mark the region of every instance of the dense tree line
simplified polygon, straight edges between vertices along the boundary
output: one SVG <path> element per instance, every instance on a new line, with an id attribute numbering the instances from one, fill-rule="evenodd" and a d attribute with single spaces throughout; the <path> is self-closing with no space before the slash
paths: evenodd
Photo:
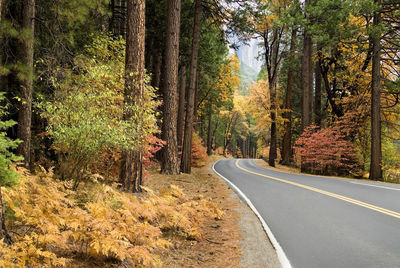
<path id="1" fill-rule="evenodd" d="M 119 0 L 85 1 L 1 0 L 1 87 L 5 94 L 2 121 L 15 120 L 18 124 L 7 124 L 7 138 L 18 139 L 16 150 L 8 146 L 15 154 L 23 157 L 25 166 L 33 170 L 37 164 L 54 165 L 61 178 L 75 180 L 75 187 L 87 174 L 100 173 L 117 179 L 125 191 L 140 191 L 146 162 L 151 158 L 159 159 L 162 174 L 190 173 L 195 154 L 205 149 L 208 154 L 217 153 L 239 157 L 265 156 L 272 167 L 279 161 L 286 165 L 299 164 L 304 171 L 332 173 L 337 161 L 346 173 L 358 169 L 369 170 L 370 179 L 383 180 L 383 171 L 395 162 L 399 136 L 399 87 L 400 29 L 399 2 L 392 0 L 331 0 L 283 1 L 253 0 L 249 1 L 181 0 Z M 249 86 L 244 67 L 234 55 L 229 55 L 227 38 L 232 36 L 245 44 L 251 37 L 260 39 L 264 65 L 255 83 Z M 308 155 L 312 145 L 311 137 L 320 137 L 322 133 L 329 133 L 338 144 L 346 144 L 347 153 L 332 145 L 332 150 L 323 153 L 333 155 L 329 165 L 317 164 L 309 159 L 318 159 L 318 155 Z"/>
<path id="2" fill-rule="evenodd" d="M 265 70 L 261 78 L 267 82 L 265 87 L 261 81 L 250 89 L 250 98 L 258 103 L 254 110 L 260 109 L 270 113 L 269 119 L 261 120 L 257 112 L 252 112 L 257 124 L 256 129 L 263 147 L 268 149 L 267 157 L 271 166 L 275 166 L 277 155 L 277 143 L 281 150 L 280 163 L 287 165 L 292 165 L 299 161 L 303 170 L 313 171 L 315 167 L 309 166 L 297 158 L 307 159 L 307 153 L 313 149 L 309 147 L 300 156 L 294 143 L 311 124 L 319 127 L 313 130 L 318 131 L 328 128 L 341 129 L 335 132 L 344 139 L 350 141 L 362 157 L 356 157 L 360 169 L 369 170 L 370 179 L 383 180 L 383 170 L 393 169 L 398 160 L 398 119 L 399 71 L 398 65 L 399 55 L 399 3 L 395 1 L 332 1 L 312 0 L 303 2 L 299 1 L 264 1 L 260 0 L 243 2 L 234 13 L 234 18 L 240 18 L 238 23 L 230 24 L 245 41 L 251 35 L 263 39 Z M 338 162 L 344 155 L 336 152 Z M 382 145 L 388 149 L 382 157 Z M 333 170 L 320 171 L 327 174 Z M 311 145 L 303 142 L 302 147 Z M 266 123 L 269 127 L 263 128 Z"/>
<path id="3" fill-rule="evenodd" d="M 200 132 L 205 142 L 203 130 L 206 120 L 204 110 L 208 108 L 208 140 L 209 154 L 219 132 L 216 125 L 212 136 L 212 116 L 222 104 L 210 104 L 221 93 L 215 92 L 216 85 L 231 82 L 221 81 L 222 67 L 231 65 L 222 22 L 229 17 L 222 3 L 211 1 L 130 1 L 124 0 L 102 1 L 39 1 L 4 1 L 2 8 L 2 87 L 10 104 L 8 118 L 16 120 L 18 124 L 8 130 L 9 137 L 21 139 L 16 154 L 24 157 L 25 165 L 32 169 L 39 163 L 50 161 L 62 170 L 60 151 L 54 144 L 56 140 L 49 129 L 49 114 L 43 111 L 43 103 L 51 102 L 59 96 L 59 88 L 67 78 L 66 73 L 76 74 L 82 72 L 85 68 L 78 59 L 82 56 L 94 57 L 89 49 L 100 35 L 107 39 L 108 47 L 121 47 L 117 45 L 122 39 L 126 43 L 124 79 L 124 100 L 122 121 L 129 121 L 141 126 L 144 115 L 130 106 L 146 106 L 144 94 L 150 86 L 155 90 L 154 102 L 156 106 L 157 127 L 150 133 L 140 127 L 132 129 L 134 133 L 139 134 L 146 139 L 130 149 L 121 147 L 120 155 L 112 159 L 120 168 L 120 183 L 127 190 L 139 191 L 143 173 L 143 161 L 148 150 L 147 143 L 163 149 L 155 154 L 161 165 L 161 172 L 167 174 L 190 173 L 192 162 L 192 149 L 193 131 Z M 232 105 L 233 88 L 222 88 L 228 96 L 225 105 Z M 63 152 L 70 159 L 72 153 Z M 233 72 L 229 67 L 225 72 Z"/>

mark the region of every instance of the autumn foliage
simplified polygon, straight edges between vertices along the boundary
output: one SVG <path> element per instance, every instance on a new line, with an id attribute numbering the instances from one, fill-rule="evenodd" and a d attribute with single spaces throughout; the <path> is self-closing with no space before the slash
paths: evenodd
<path id="1" fill-rule="evenodd" d="M 347 175 L 350 173 L 355 174 L 358 170 L 357 159 L 358 161 L 358 156 L 352 143 L 346 140 L 344 135 L 340 133 L 337 128 L 328 128 L 320 129 L 316 126 L 308 126 L 301 136 L 296 142 L 295 147 L 296 153 L 299 158 L 301 167 L 303 171 L 319 174 L 326 174 Z"/>
<path id="2" fill-rule="evenodd" d="M 205 165 L 205 161 L 207 158 L 207 149 L 204 145 L 202 140 L 199 135 L 195 132 L 193 133 L 192 146 L 192 165 L 195 167 L 200 167 Z"/>
<path id="3" fill-rule="evenodd" d="M 168 238 L 178 236 L 184 238 L 201 239 L 200 225 L 208 218 L 219 218 L 223 214 L 215 205 L 200 196 L 190 198 L 184 194 L 180 188 L 172 186 L 157 193 L 145 188 L 146 194 L 136 197 L 131 194 L 120 192 L 114 187 L 92 181 L 87 181 L 79 187 L 79 191 L 71 191 L 72 182 L 61 182 L 52 178 L 52 172 L 47 172 L 43 169 L 41 174 L 33 176 L 24 170 L 18 172 L 24 176 L 17 187 L 4 189 L 4 199 L 7 208 L 6 212 L 9 218 L 7 222 L 12 233 L 13 244 L 8 246 L 0 241 L 0 267 L 44 267 L 69 266 L 75 260 L 85 256 L 95 259 L 102 260 L 106 259 L 124 263 L 124 267 L 157 267 L 162 263 L 156 253 L 171 246 Z"/>

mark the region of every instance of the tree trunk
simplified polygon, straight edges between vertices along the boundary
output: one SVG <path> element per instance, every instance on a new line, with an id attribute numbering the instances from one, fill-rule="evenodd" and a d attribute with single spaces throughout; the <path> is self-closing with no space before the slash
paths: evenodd
<path id="1" fill-rule="evenodd" d="M 162 151 L 161 173 L 168 174 L 179 174 L 179 168 L 177 136 L 177 122 L 178 104 L 177 95 L 178 73 L 179 46 L 180 24 L 181 0 L 168 0 L 168 12 L 167 25 L 166 40 L 165 59 L 164 84 L 163 89 L 164 93 L 163 122 L 163 128 L 162 139 L 167 142 Z"/>
<path id="2" fill-rule="evenodd" d="M 142 100 L 144 88 L 145 48 L 145 0 L 129 0 L 127 7 L 127 26 L 126 49 L 125 74 L 125 88 L 124 101 L 126 106 L 130 106 L 135 104 L 139 105 Z M 125 190 L 136 192 L 140 191 L 140 184 L 142 180 L 142 161 L 141 148 L 134 151 L 130 150 L 123 152 L 121 171 L 120 177 L 121 183 Z M 124 109 L 124 119 L 130 119 L 134 114 L 128 109 Z M 140 121 L 141 115 L 136 116 Z M 140 128 L 136 132 L 141 133 Z"/>
<path id="3" fill-rule="evenodd" d="M 312 64 L 312 40 L 310 35 L 308 34 L 306 28 L 304 31 L 303 58 L 302 61 L 302 131 L 311 124 L 311 110 L 312 82 L 313 75 Z M 307 11 L 307 7 L 311 4 L 311 0 L 305 0 L 305 14 Z"/>
<path id="4" fill-rule="evenodd" d="M 162 57 L 162 55 L 158 48 L 155 48 L 154 51 L 152 67 L 152 79 L 151 83 L 154 88 L 159 89 L 160 85 L 161 75 Z"/>
<path id="5" fill-rule="evenodd" d="M 375 33 L 372 37 L 373 52 L 372 61 L 372 83 L 371 118 L 371 153 L 370 174 L 369 178 L 373 180 L 383 180 L 382 171 L 382 160 L 381 137 L 381 125 L 380 110 L 381 106 L 380 101 L 380 85 L 381 81 L 380 72 L 380 52 L 381 54 L 380 34 Z M 374 26 L 378 26 L 381 21 L 381 15 L 379 10 L 374 13 L 374 20 L 373 22 Z M 377 5 L 381 4 L 381 0 L 374 0 Z"/>
<path id="6" fill-rule="evenodd" d="M 230 129 L 233 119 L 233 114 L 232 117 L 229 118 L 226 124 L 224 134 L 223 151 L 223 155 L 226 156 L 226 150 L 228 142 L 229 134 Z"/>
<path id="7" fill-rule="evenodd" d="M 212 154 L 212 109 L 210 104 L 210 106 L 208 116 L 208 123 L 207 140 L 207 154 L 210 155 Z"/>
<path id="8" fill-rule="evenodd" d="M 292 63 L 290 63 L 287 76 L 287 85 L 285 97 L 285 105 L 284 107 L 286 111 L 284 112 L 283 116 L 286 120 L 284 123 L 284 132 L 282 148 L 282 165 L 290 165 L 291 160 L 292 156 L 292 147 L 291 143 L 292 135 L 291 130 L 292 118 L 292 93 L 294 82 L 294 69 Z M 295 56 L 296 42 L 296 36 L 297 32 L 295 28 L 292 29 L 291 37 L 290 50 L 289 55 L 290 61 L 293 61 Z"/>
<path id="9" fill-rule="evenodd" d="M 215 123 L 214 129 L 212 135 L 212 142 L 211 140 L 212 147 L 215 151 L 216 150 L 216 146 L 215 141 L 216 143 L 216 137 L 218 126 L 218 124 L 219 120 L 216 120 Z"/>
<path id="10" fill-rule="evenodd" d="M 324 87 L 327 94 L 327 98 L 330 105 L 334 114 L 338 117 L 342 117 L 344 114 L 342 107 L 336 104 L 335 99 L 334 90 L 331 90 L 330 85 L 327 69 L 323 68 L 326 69 L 321 72 L 324 83 Z M 319 65 L 321 69 L 321 61 L 319 61 Z"/>
<path id="11" fill-rule="evenodd" d="M 183 132 L 185 117 L 184 118 L 185 113 L 185 109 L 186 91 L 186 67 L 184 64 L 181 68 L 180 78 L 179 101 L 178 114 L 177 129 L 177 133 L 178 149 L 181 150 L 182 148 L 183 136 Z"/>
<path id="12" fill-rule="evenodd" d="M 199 124 L 201 120 L 197 120 L 198 115 L 199 101 L 199 93 L 198 89 L 199 83 L 198 84 L 199 78 L 199 72 L 197 72 L 196 77 L 195 90 L 194 103 L 193 120 L 194 129 L 198 131 L 199 131 L 200 124 Z"/>
<path id="13" fill-rule="evenodd" d="M 29 34 L 21 41 L 20 41 L 18 53 L 22 63 L 26 66 L 26 72 L 25 72 L 19 76 L 19 81 L 20 93 L 19 91 L 20 104 L 18 114 L 18 124 L 17 135 L 19 139 L 24 141 L 18 145 L 17 154 L 23 156 L 25 165 L 28 167 L 30 163 L 31 132 L 31 124 L 32 112 L 31 108 L 32 104 L 32 95 L 33 73 L 34 40 L 34 29 L 35 7 L 35 0 L 24 0 L 23 5 L 22 28 L 29 31 Z"/>
<path id="14" fill-rule="evenodd" d="M 196 0 L 195 5 L 195 13 L 193 27 L 193 31 L 192 50 L 190 68 L 189 84 L 188 95 L 188 100 L 186 112 L 186 116 L 183 147 L 181 166 L 181 171 L 189 174 L 191 173 L 192 139 L 194 116 L 195 97 L 196 85 L 198 54 L 199 47 L 200 31 L 202 11 L 202 0 Z"/>
<path id="15" fill-rule="evenodd" d="M 1 182 L 0 183 L 0 239 L 4 239 L 3 240 L 5 244 L 10 245 L 12 242 L 12 240 L 7 230 L 5 222 L 4 210 L 3 203 L 2 195 Z M 0 0 L 0 22 L 1 24 L 2 15 L 1 17 L 2 11 L 2 0 Z"/>
<path id="16" fill-rule="evenodd" d="M 277 82 L 278 62 L 279 45 L 280 41 L 278 37 L 278 28 L 275 28 L 273 34 L 274 45 L 272 46 L 271 69 L 273 75 L 269 74 L 269 80 L 270 96 L 271 108 L 270 116 L 271 120 L 270 139 L 270 144 L 269 157 L 268 164 L 273 167 L 275 167 L 275 161 L 277 157 L 277 140 L 276 117 L 276 86 Z"/>
<path id="17" fill-rule="evenodd" d="M 126 25 L 127 16 L 126 18 L 127 12 L 127 0 L 111 0 L 110 5 L 111 9 L 110 30 L 114 36 L 118 37 L 121 36 L 125 38 L 126 34 L 126 29 L 127 23 Z"/>
<path id="18" fill-rule="evenodd" d="M 321 112 L 321 94 L 322 78 L 320 66 L 318 60 L 315 64 L 315 89 L 314 104 L 315 124 L 315 125 L 320 126 L 321 126 L 322 117 Z M 317 44 L 317 53 L 321 55 L 321 51 L 322 47 L 321 44 Z"/>
<path id="19" fill-rule="evenodd" d="M 4 208 L 3 204 L 2 195 L 1 182 L 0 185 L 0 226 L 1 230 L 0 231 L 0 239 L 5 239 L 3 240 L 7 245 L 11 245 L 12 244 L 12 240 L 7 230 L 5 223 Z M 1 6 L 1 1 L 0 4 Z"/>

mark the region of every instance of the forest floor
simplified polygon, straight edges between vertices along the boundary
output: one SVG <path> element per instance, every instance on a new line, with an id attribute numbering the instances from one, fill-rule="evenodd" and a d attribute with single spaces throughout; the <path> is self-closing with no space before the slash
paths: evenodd
<path id="1" fill-rule="evenodd" d="M 161 257 L 164 267 L 176 267 L 195 268 L 204 267 L 223 268 L 227 267 L 272 268 L 281 267 L 275 251 L 264 231 L 258 219 L 248 206 L 241 202 L 234 192 L 219 178 L 214 173 L 211 168 L 213 163 L 223 157 L 211 156 L 204 167 L 192 169 L 192 174 L 170 175 L 160 175 L 157 168 L 152 169 L 148 178 L 145 182 L 145 186 L 149 187 L 155 190 L 164 188 L 172 184 L 181 187 L 187 195 L 192 196 L 200 194 L 216 203 L 224 212 L 224 216 L 219 220 L 213 219 L 206 222 L 201 231 L 204 237 L 199 241 L 193 241 L 178 239 L 174 241 L 174 247 L 170 250 L 163 253 Z"/>

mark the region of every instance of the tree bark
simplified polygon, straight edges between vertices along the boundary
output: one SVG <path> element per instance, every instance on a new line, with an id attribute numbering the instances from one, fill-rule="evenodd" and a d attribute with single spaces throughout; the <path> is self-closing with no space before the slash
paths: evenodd
<path id="1" fill-rule="evenodd" d="M 369 178 L 373 180 L 383 180 L 382 171 L 382 159 L 381 136 L 381 124 L 380 111 L 381 107 L 380 100 L 380 85 L 381 81 L 380 72 L 380 64 L 381 50 L 380 35 L 376 34 L 371 38 L 373 47 L 372 66 L 372 83 L 371 118 L 371 152 L 370 173 Z M 373 23 L 376 28 L 381 22 L 381 15 L 379 10 L 374 13 Z M 379 5 L 381 5 L 381 0 L 375 0 L 374 2 Z"/>
<path id="2" fill-rule="evenodd" d="M 182 150 L 183 135 L 183 131 L 185 119 L 184 120 L 185 110 L 186 90 L 186 67 L 184 64 L 181 68 L 180 79 L 179 100 L 178 114 L 177 129 L 177 133 L 178 149 Z"/>
<path id="3" fill-rule="evenodd" d="M 330 87 L 331 87 L 329 80 L 328 73 L 328 69 L 326 68 L 324 68 L 322 72 L 321 72 L 324 83 L 324 87 L 327 94 L 327 98 L 330 105 L 334 114 L 338 117 L 342 117 L 344 114 L 342 107 L 336 104 L 335 100 L 335 96 L 333 92 Z M 322 70 L 321 63 L 321 61 L 319 61 L 319 65 L 321 70 Z"/>
<path id="4" fill-rule="evenodd" d="M 208 123 L 207 140 L 207 154 L 210 155 L 212 154 L 212 107 L 211 109 L 212 104 L 210 104 L 210 107 L 208 113 Z"/>
<path id="5" fill-rule="evenodd" d="M 212 139 L 211 143 L 212 145 L 212 149 L 216 150 L 216 146 L 215 141 L 216 143 L 216 137 L 218 126 L 218 124 L 219 120 L 216 120 L 215 123 L 214 129 L 212 135 Z"/>
<path id="6" fill-rule="evenodd" d="M 270 111 L 271 109 L 270 116 L 271 120 L 270 139 L 270 146 L 268 162 L 269 166 L 275 167 L 275 161 L 277 157 L 277 140 L 276 117 L 276 90 L 278 67 L 278 58 L 280 38 L 278 37 L 279 33 L 278 34 L 279 29 L 277 27 L 273 32 L 273 41 L 274 43 L 272 47 L 271 66 L 270 70 L 272 71 L 272 75 L 268 74 L 269 78 L 270 100 L 271 104 Z"/>
<path id="7" fill-rule="evenodd" d="M 5 239 L 2 241 L 8 245 L 12 244 L 12 240 L 7 230 L 5 222 L 4 209 L 2 196 L 1 181 L 0 183 L 0 229 L 0 239 Z M 2 11 L 2 0 L 0 0 L 0 22 L 1 24 L 2 15 L 1 17 Z M 0 33 L 1 35 L 1 31 Z"/>
<path id="8" fill-rule="evenodd" d="M 321 126 L 322 117 L 321 112 L 321 96 L 322 78 L 320 66 L 318 60 L 315 64 L 315 88 L 314 105 L 315 123 L 316 124 L 314 125 Z M 317 44 L 317 53 L 321 55 L 321 50 L 322 48 L 321 44 Z"/>
<path id="9" fill-rule="evenodd" d="M 311 124 L 311 109 L 312 81 L 312 76 L 313 72 L 312 67 L 312 40 L 310 35 L 308 34 L 306 28 L 304 31 L 303 58 L 302 61 L 302 131 Z M 311 4 L 311 0 L 305 0 L 305 13 L 307 18 L 307 7 Z"/>
<path id="10" fill-rule="evenodd" d="M 195 130 L 199 131 L 200 124 L 199 123 L 197 120 L 198 112 L 199 104 L 200 106 L 199 99 L 199 90 L 198 92 L 199 84 L 199 73 L 198 70 L 196 76 L 195 89 L 194 104 L 193 119 L 193 123 Z"/>
<path id="11" fill-rule="evenodd" d="M 145 74 L 144 76 L 145 62 L 145 0 L 128 0 L 127 7 L 127 25 L 126 48 L 125 71 L 125 86 L 124 99 L 125 107 L 135 105 L 133 104 L 140 105 L 143 95 Z M 141 152 L 142 148 L 138 148 L 137 150 L 125 150 L 123 153 L 120 180 L 123 187 L 129 191 L 137 192 L 141 190 L 140 186 L 142 179 L 142 157 Z M 134 114 L 128 109 L 124 108 L 124 119 L 130 119 Z M 140 120 L 141 116 L 135 116 Z M 141 133 L 140 128 L 136 132 Z"/>
<path id="12" fill-rule="evenodd" d="M 159 89 L 160 85 L 161 75 L 162 57 L 162 55 L 158 48 L 157 49 L 157 45 L 154 51 L 152 67 L 152 79 L 151 83 L 154 88 Z"/>
<path id="13" fill-rule="evenodd" d="M 23 4 L 22 15 L 22 28 L 29 31 L 29 33 L 20 43 L 18 49 L 18 53 L 22 63 L 26 66 L 26 72 L 20 75 L 19 80 L 19 94 L 20 102 L 18 114 L 18 120 L 17 137 L 24 142 L 18 144 L 17 154 L 24 157 L 25 166 L 29 167 L 30 161 L 31 134 L 32 104 L 33 67 L 34 45 L 34 29 L 35 7 L 35 0 L 25 0 L 21 3 Z"/>
<path id="14" fill-rule="evenodd" d="M 126 37 L 126 33 L 127 23 L 126 24 L 127 16 L 127 0 L 111 0 L 110 4 L 111 10 L 110 29 L 113 35 L 117 37 L 121 36 L 125 38 Z"/>
<path id="15" fill-rule="evenodd" d="M 200 35 L 200 31 L 202 11 L 202 0 L 196 0 L 195 5 L 195 13 L 193 27 L 193 31 L 192 50 L 190 66 L 189 86 L 188 91 L 188 100 L 186 112 L 186 116 L 183 147 L 181 166 L 181 171 L 190 174 L 191 172 L 191 167 L 192 145 L 192 138 L 194 118 L 194 112 L 196 88 L 196 82 L 198 58 L 199 43 Z"/>
<path id="16" fill-rule="evenodd" d="M 166 39 L 165 60 L 164 85 L 163 89 L 164 93 L 163 122 L 163 128 L 162 139 L 167 142 L 162 151 L 161 173 L 168 174 L 179 174 L 178 146 L 177 143 L 177 124 L 178 102 L 177 98 L 178 70 L 179 48 L 180 22 L 181 0 L 168 0 L 168 11 Z"/>
<path id="17" fill-rule="evenodd" d="M 291 142 L 292 136 L 291 128 L 292 122 L 292 93 L 294 82 L 294 69 L 291 63 L 288 69 L 287 80 L 287 85 L 285 97 L 285 105 L 284 107 L 286 111 L 284 112 L 283 116 L 286 120 L 284 123 L 284 132 L 282 148 L 282 165 L 290 165 L 291 160 L 292 156 L 292 146 Z M 293 61 L 295 56 L 296 42 L 296 36 L 297 32 L 295 28 L 292 29 L 291 37 L 290 50 L 289 55 L 290 61 Z"/>

